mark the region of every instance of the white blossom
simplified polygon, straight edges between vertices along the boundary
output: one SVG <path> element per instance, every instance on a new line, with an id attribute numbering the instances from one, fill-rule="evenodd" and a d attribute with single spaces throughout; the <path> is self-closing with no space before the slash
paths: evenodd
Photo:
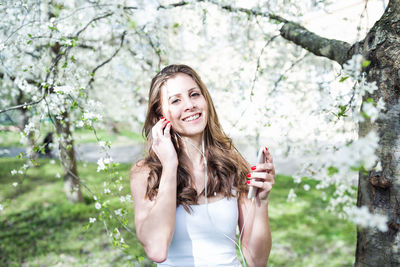
<path id="1" fill-rule="evenodd" d="M 385 105 L 386 105 L 382 97 L 380 98 L 379 99 L 377 103 L 377 109 L 381 111 L 381 110 L 385 110 Z"/>
<path id="2" fill-rule="evenodd" d="M 101 209 L 101 204 L 97 202 L 95 204 L 95 208 L 97 209 Z"/>
<path id="3" fill-rule="evenodd" d="M 70 94 L 74 93 L 74 88 L 70 86 L 66 85 L 64 86 L 57 86 L 56 85 L 55 90 L 57 93 Z"/>
<path id="4" fill-rule="evenodd" d="M 378 88 L 375 81 L 372 82 L 364 83 L 364 90 L 369 93 L 372 94 L 374 91 L 378 89 Z"/>
<path id="5" fill-rule="evenodd" d="M 92 223 L 94 223 L 96 220 L 96 218 L 89 218 L 89 222 Z"/>
<path id="6" fill-rule="evenodd" d="M 118 229 L 119 228 L 115 228 L 114 230 L 115 234 L 115 238 L 116 236 L 117 238 L 120 237 L 120 233 Z"/>
<path id="7" fill-rule="evenodd" d="M 60 178 L 61 177 L 60 173 L 56 173 L 56 178 Z"/>
<path id="8" fill-rule="evenodd" d="M 13 175 L 17 174 L 17 170 L 13 169 L 11 172 L 11 175 L 15 176 Z"/>
<path id="9" fill-rule="evenodd" d="M 116 210 L 113 212 L 117 215 L 122 216 L 122 212 L 121 214 L 122 210 L 123 209 L 119 209 L 117 210 Z"/>
<path id="10" fill-rule="evenodd" d="M 365 206 L 361 206 L 363 207 L 358 208 L 360 207 L 345 208 L 345 212 L 346 212 L 350 220 L 354 222 L 354 223 L 363 227 L 377 227 L 380 231 L 385 232 L 388 230 L 387 224 L 388 218 L 387 220 L 387 216 L 379 214 L 370 213 L 367 207 Z"/>
<path id="11" fill-rule="evenodd" d="M 106 188 L 104 190 L 105 195 L 106 194 L 107 194 L 111 193 L 110 189 Z"/>
<path id="12" fill-rule="evenodd" d="M 111 157 L 107 157 L 103 158 L 104 157 L 100 158 L 97 162 L 98 165 L 97 172 L 99 172 L 106 169 L 106 165 L 110 164 L 114 161 L 113 160 Z"/>
<path id="13" fill-rule="evenodd" d="M 354 77 L 356 77 L 360 76 L 360 73 L 362 68 L 362 64 L 364 60 L 363 56 L 359 54 L 355 54 L 354 56 L 343 65 L 343 72 Z"/>
<path id="14" fill-rule="evenodd" d="M 4 207 L 1 203 L 0 206 L 0 211 L 2 211 Z"/>
<path id="15" fill-rule="evenodd" d="M 35 124 L 33 122 L 29 122 L 29 123 L 25 125 L 24 132 L 27 136 L 29 133 L 34 131 L 35 129 Z"/>
<path id="16" fill-rule="evenodd" d="M 82 120 L 80 120 L 76 123 L 76 127 L 80 128 L 84 127 L 85 124 L 84 123 Z"/>
<path id="17" fill-rule="evenodd" d="M 310 186 L 307 184 L 306 183 L 303 187 L 305 191 L 309 191 L 310 190 Z"/>
<path id="18" fill-rule="evenodd" d="M 15 187 L 18 186 L 18 182 L 15 182 L 11 184 Z"/>
<path id="19" fill-rule="evenodd" d="M 128 202 L 132 202 L 131 197 L 132 196 L 128 194 L 125 196 L 125 200 Z"/>
<path id="20" fill-rule="evenodd" d="M 291 202 L 295 201 L 295 200 L 297 196 L 295 193 L 293 188 L 291 188 L 288 195 L 287 202 Z"/>
<path id="21" fill-rule="evenodd" d="M 379 109 L 376 108 L 373 104 L 373 103 L 368 102 L 364 102 L 363 105 L 363 110 L 369 118 L 370 118 L 371 122 L 375 122 L 375 121 L 378 117 L 379 113 Z"/>
<path id="22" fill-rule="evenodd" d="M 106 148 L 106 142 L 104 141 L 99 141 L 98 143 L 100 147 L 105 148 Z"/>

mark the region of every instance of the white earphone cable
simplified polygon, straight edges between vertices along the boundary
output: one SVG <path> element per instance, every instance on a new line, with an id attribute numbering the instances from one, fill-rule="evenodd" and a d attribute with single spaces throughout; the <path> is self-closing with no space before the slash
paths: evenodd
<path id="1" fill-rule="evenodd" d="M 184 142 L 186 143 L 187 142 L 197 150 L 201 153 L 203 160 L 205 171 L 204 183 L 205 197 L 206 210 L 208 218 L 213 225 L 217 225 L 215 224 L 214 224 L 208 210 L 207 186 L 208 178 L 208 167 L 206 158 L 205 153 L 204 134 L 203 133 L 202 144 L 202 151 L 199 150 L 193 143 L 188 140 L 184 140 L 178 133 L 176 133 L 179 138 Z M 230 237 L 228 236 L 224 233 L 220 232 L 222 234 L 227 238 L 232 241 L 239 250 L 243 263 L 246 267 L 247 267 L 247 265 L 241 247 L 241 240 L 243 232 L 244 229 L 248 218 L 248 216 L 247 216 L 244 221 L 243 226 L 240 232 L 239 237 L 239 243 L 234 240 Z M 254 203 L 252 200 L 252 204 Z"/>

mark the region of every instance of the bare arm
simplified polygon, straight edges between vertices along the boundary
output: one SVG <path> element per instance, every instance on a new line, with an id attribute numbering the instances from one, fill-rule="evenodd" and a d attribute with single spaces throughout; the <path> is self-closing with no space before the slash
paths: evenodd
<path id="1" fill-rule="evenodd" d="M 152 261 L 161 262 L 165 260 L 167 256 L 170 243 L 174 232 L 176 212 L 176 183 L 177 167 L 173 166 L 169 168 L 163 168 L 157 197 L 152 201 L 145 197 L 148 175 L 150 170 L 146 167 L 140 167 L 135 164 L 131 171 L 130 185 L 134 203 L 136 232 L 139 240 L 143 246 L 147 255 Z"/>
<path id="2" fill-rule="evenodd" d="M 134 201 L 135 219 L 136 232 L 139 240 L 142 244 L 147 255 L 150 259 L 156 262 L 163 262 L 167 258 L 169 246 L 173 236 L 175 226 L 176 214 L 177 182 L 177 173 L 178 161 L 175 149 L 172 143 L 170 134 L 171 124 L 163 117 L 152 129 L 152 149 L 156 154 L 162 165 L 162 171 L 157 195 L 155 199 L 149 200 L 146 196 L 146 192 L 150 170 L 145 164 L 141 166 L 137 164 L 132 168 L 130 179 L 132 196 Z"/>
<path id="3" fill-rule="evenodd" d="M 258 189 L 254 203 L 243 194 L 239 199 L 239 228 L 243 233 L 241 239 L 243 251 L 246 259 L 250 266 L 266 266 L 267 264 L 272 244 L 272 243 L 268 212 L 268 205 L 269 203 L 268 196 L 274 184 L 276 176 L 272 158 L 266 146 L 263 150 L 265 158 L 264 163 L 260 163 L 253 167 L 252 166 L 252 171 L 248 177 L 248 184 Z"/>
<path id="4" fill-rule="evenodd" d="M 267 265 L 272 243 L 268 212 L 268 203 L 260 203 L 260 201 L 254 201 L 253 203 L 245 197 L 242 197 L 239 201 L 239 228 L 241 231 L 244 226 L 241 242 L 244 255 L 248 264 L 252 267 L 254 266 L 259 267 Z M 245 226 L 244 224 L 244 220 L 246 220 Z"/>

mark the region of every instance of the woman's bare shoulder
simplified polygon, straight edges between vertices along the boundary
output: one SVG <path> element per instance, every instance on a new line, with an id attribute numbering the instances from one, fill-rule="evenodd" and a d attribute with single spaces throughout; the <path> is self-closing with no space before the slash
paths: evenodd
<path id="1" fill-rule="evenodd" d="M 132 166 L 130 170 L 130 180 L 143 179 L 148 177 L 150 173 L 151 170 L 147 163 L 146 163 L 144 159 L 140 160 L 134 164 Z"/>

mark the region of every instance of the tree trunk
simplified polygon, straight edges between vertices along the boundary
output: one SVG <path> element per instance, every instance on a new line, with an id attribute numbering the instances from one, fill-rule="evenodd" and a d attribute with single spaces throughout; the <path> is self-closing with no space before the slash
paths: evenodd
<path id="1" fill-rule="evenodd" d="M 59 145 L 60 157 L 64 170 L 64 187 L 66 195 L 69 201 L 74 202 L 83 202 L 83 198 L 80 186 L 80 182 L 78 178 L 77 167 L 75 157 L 74 144 L 71 131 L 70 130 L 70 126 L 68 113 L 64 113 L 61 120 L 56 119 L 56 123 L 57 133 L 61 136 Z"/>
<path id="2" fill-rule="evenodd" d="M 28 142 L 26 145 L 26 153 L 27 163 L 30 167 L 34 167 L 34 164 L 31 163 L 36 160 L 37 158 L 37 154 L 34 150 L 35 144 L 36 146 L 35 139 L 35 133 L 31 130 L 26 137 Z M 29 117 L 28 113 L 26 109 L 22 108 L 21 110 L 22 114 L 22 119 L 19 123 L 18 129 L 19 128 L 22 133 L 24 131 L 25 127 L 29 122 Z M 20 89 L 18 100 L 18 104 L 23 104 L 24 94 Z"/>
<path id="3" fill-rule="evenodd" d="M 359 229 L 357 235 L 356 261 L 354 266 L 400 266 L 400 236 L 398 232 L 400 225 L 400 206 L 398 201 L 400 197 L 400 167 L 399 163 L 400 157 L 399 149 L 400 141 L 400 105 L 399 101 L 400 91 L 400 0 L 390 2 L 383 16 L 374 26 L 361 44 L 360 48 L 365 58 L 371 61 L 367 75 L 368 82 L 376 81 L 378 88 L 373 95 L 364 95 L 364 101 L 369 97 L 373 98 L 376 103 L 381 96 L 386 104 L 386 110 L 384 116 L 371 124 L 369 120 L 359 124 L 359 136 L 364 136 L 372 129 L 376 130 L 380 139 L 377 154 L 382 167 L 382 172 L 371 171 L 367 174 L 360 173 L 357 206 L 367 206 L 371 212 L 378 212 L 387 215 L 389 219 L 388 232 L 381 232 L 374 228 Z"/>

